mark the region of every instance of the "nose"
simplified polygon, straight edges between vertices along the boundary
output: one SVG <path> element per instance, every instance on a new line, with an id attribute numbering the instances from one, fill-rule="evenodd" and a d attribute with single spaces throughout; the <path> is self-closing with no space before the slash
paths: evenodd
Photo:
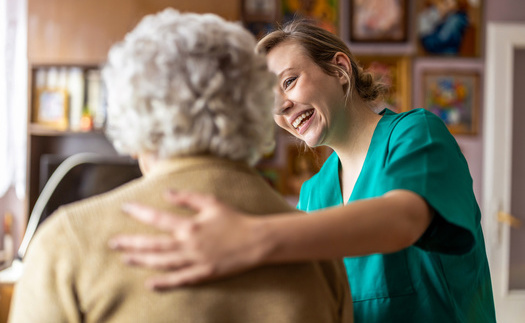
<path id="1" fill-rule="evenodd" d="M 285 95 L 279 91 L 275 91 L 274 110 L 274 114 L 279 115 L 284 115 L 288 109 L 289 110 L 292 106 L 293 108 L 293 102 L 285 97 Z"/>

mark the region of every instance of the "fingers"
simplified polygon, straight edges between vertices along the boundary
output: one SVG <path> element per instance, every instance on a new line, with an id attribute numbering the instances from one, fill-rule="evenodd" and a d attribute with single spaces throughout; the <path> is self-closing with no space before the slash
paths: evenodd
<path id="1" fill-rule="evenodd" d="M 123 251 L 145 252 L 156 251 L 165 251 L 174 250 L 178 248 L 179 244 L 177 240 L 171 237 L 167 236 L 151 236 L 129 235 L 123 235 L 112 238 L 108 243 L 109 247 L 114 250 Z"/>
<path id="2" fill-rule="evenodd" d="M 190 218 L 180 217 L 170 213 L 161 211 L 154 208 L 131 202 L 122 204 L 122 210 L 138 220 L 144 223 L 165 231 L 171 231 L 178 226 L 191 222 Z M 165 199 L 176 206 L 185 207 L 198 211 L 208 208 L 218 203 L 214 196 L 195 193 L 183 192 L 178 192 L 171 190 L 165 193 Z"/>
<path id="3" fill-rule="evenodd" d="M 122 256 L 123 260 L 126 264 L 131 265 L 160 270 L 171 270 L 180 268 L 188 265 L 192 262 L 190 258 L 180 253 L 175 253 L 171 252 L 161 253 L 157 252 L 153 253 L 145 252 L 147 253 L 127 253 Z"/>
<path id="4" fill-rule="evenodd" d="M 171 231 L 175 227 L 183 224 L 189 221 L 189 219 L 175 216 L 169 213 L 160 211 L 156 209 L 142 205 L 134 203 L 126 203 L 122 205 L 122 210 L 130 215 L 136 219 L 144 223 L 165 231 Z"/>
<path id="5" fill-rule="evenodd" d="M 165 290 L 187 285 L 192 285 L 206 281 L 213 278 L 213 271 L 210 266 L 204 265 L 195 265 L 180 269 L 174 272 L 169 273 L 149 279 L 146 283 L 146 287 L 153 290 Z"/>
<path id="6" fill-rule="evenodd" d="M 165 236 L 124 235 L 116 237 L 110 241 L 110 247 L 116 250 L 123 251 L 123 261 L 130 265 L 166 271 L 161 276 L 155 277 L 147 281 L 146 286 L 152 289 L 162 290 L 184 285 L 194 284 L 229 274 L 232 270 L 228 269 L 228 258 L 221 255 L 236 254 L 230 250 L 238 250 L 237 242 L 227 243 L 221 247 L 221 242 L 231 235 L 231 227 L 244 228 L 241 215 L 237 216 L 235 210 L 219 202 L 214 196 L 195 193 L 169 191 L 164 194 L 166 201 L 175 206 L 191 209 L 197 213 L 192 217 L 182 217 L 139 204 L 131 203 L 123 205 L 124 210 L 139 221 L 170 233 Z"/>
<path id="7" fill-rule="evenodd" d="M 164 196 L 167 201 L 175 205 L 188 207 L 196 211 L 199 211 L 205 208 L 217 203 L 217 199 L 213 195 L 209 195 L 189 192 L 180 192 L 172 190 L 169 190 L 165 192 Z"/>

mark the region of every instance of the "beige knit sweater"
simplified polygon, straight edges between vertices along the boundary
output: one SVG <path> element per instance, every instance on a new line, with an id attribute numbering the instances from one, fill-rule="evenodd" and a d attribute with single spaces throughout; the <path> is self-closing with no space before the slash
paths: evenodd
<path id="1" fill-rule="evenodd" d="M 197 322 L 289 323 L 352 322 L 352 304 L 342 262 L 313 262 L 261 267 L 236 276 L 209 283 L 162 292 L 149 291 L 143 286 L 146 278 L 155 275 L 155 271 L 123 265 L 120 255 L 108 249 L 108 240 L 115 235 L 125 233 L 161 233 L 138 222 L 122 212 L 120 208 L 123 202 L 134 201 L 171 211 L 182 212 L 163 200 L 162 193 L 168 188 L 216 194 L 219 199 L 241 210 L 256 214 L 269 214 L 291 210 L 287 202 L 274 192 L 254 170 L 243 164 L 212 157 L 190 157 L 170 160 L 155 168 L 152 173 L 108 193 L 62 207 L 39 228 L 24 260 L 25 266 L 23 277 L 16 285 L 11 308 L 10 323 L 63 322 Z"/>

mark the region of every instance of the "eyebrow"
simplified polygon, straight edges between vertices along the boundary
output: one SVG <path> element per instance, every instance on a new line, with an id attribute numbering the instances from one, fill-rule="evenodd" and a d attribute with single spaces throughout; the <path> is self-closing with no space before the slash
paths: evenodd
<path id="1" fill-rule="evenodd" d="M 284 73 L 288 71 L 294 69 L 291 67 L 289 67 L 283 70 L 278 74 L 277 75 L 278 78 L 281 78 Z"/>

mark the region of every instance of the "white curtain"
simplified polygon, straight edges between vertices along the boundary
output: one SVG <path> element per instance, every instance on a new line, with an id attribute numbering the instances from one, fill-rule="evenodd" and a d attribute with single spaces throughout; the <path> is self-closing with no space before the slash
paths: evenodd
<path id="1" fill-rule="evenodd" d="M 27 98 L 27 78 L 28 74 L 27 67 L 27 0 L 0 0 L 0 7 L 0 198 L 4 195 L 11 186 L 15 186 L 18 199 L 23 199 L 25 195 L 26 170 L 27 124 L 27 109 L 28 105 Z"/>

